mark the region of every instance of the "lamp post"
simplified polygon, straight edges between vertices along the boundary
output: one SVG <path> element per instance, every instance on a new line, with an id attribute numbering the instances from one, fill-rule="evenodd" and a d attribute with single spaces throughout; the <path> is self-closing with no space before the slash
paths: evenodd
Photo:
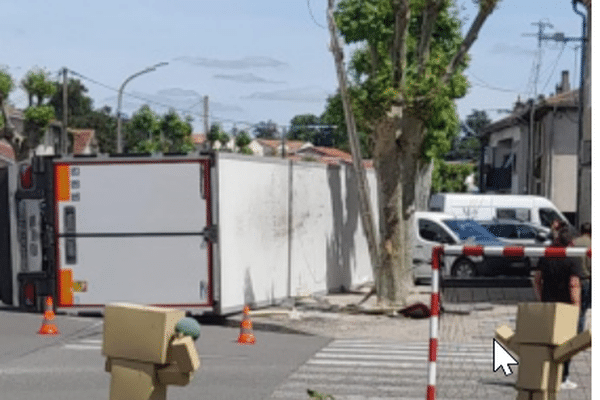
<path id="1" fill-rule="evenodd" d="M 118 93 L 117 119 L 117 153 L 122 153 L 122 148 L 121 125 L 121 118 L 122 96 L 124 88 L 128 82 L 137 77 L 143 74 L 154 71 L 159 67 L 168 65 L 168 62 L 161 62 L 138 72 L 132 75 L 125 80 L 121 86 Z"/>

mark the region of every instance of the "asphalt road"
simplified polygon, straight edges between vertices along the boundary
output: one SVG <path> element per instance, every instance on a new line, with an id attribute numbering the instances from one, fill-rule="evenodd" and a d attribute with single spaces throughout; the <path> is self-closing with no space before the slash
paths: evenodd
<path id="1" fill-rule="evenodd" d="M 3 399 L 22 400 L 44 400 L 51 399 L 74 400 L 108 399 L 110 375 L 104 371 L 104 359 L 101 354 L 102 318 L 78 317 L 58 315 L 55 322 L 62 334 L 55 336 L 41 336 L 37 334 L 42 320 L 41 315 L 20 313 L 0 307 L 0 386 Z M 196 343 L 202 364 L 190 385 L 183 387 L 168 387 L 168 400 L 228 399 L 266 399 L 301 365 L 331 340 L 317 336 L 255 330 L 256 345 L 239 345 L 235 343 L 240 329 L 234 326 L 211 325 L 203 324 L 201 336 Z"/>

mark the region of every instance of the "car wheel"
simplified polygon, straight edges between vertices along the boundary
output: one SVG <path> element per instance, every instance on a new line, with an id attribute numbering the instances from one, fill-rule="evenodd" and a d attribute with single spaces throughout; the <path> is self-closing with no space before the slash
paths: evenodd
<path id="1" fill-rule="evenodd" d="M 465 258 L 461 258 L 454 263 L 452 267 L 451 274 L 453 277 L 460 278 L 469 278 L 473 277 L 477 275 L 475 264 L 470 260 Z"/>

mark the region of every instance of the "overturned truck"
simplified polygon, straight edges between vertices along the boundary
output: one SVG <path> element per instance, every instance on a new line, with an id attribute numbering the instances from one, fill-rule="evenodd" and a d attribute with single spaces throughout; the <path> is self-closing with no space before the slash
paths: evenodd
<path id="1" fill-rule="evenodd" d="M 42 311 L 44 296 L 53 296 L 57 309 L 76 312 L 95 310 L 111 302 L 124 301 L 167 306 L 223 314 L 241 310 L 245 304 L 260 306 L 276 303 L 286 298 L 347 288 L 372 280 L 366 241 L 360 222 L 355 178 L 350 166 L 345 164 L 331 165 L 221 153 L 196 153 L 187 155 L 37 156 L 23 163 L 0 167 L 0 300 L 5 304 L 33 311 Z M 369 171 L 371 195 L 376 205 L 374 172 Z"/>

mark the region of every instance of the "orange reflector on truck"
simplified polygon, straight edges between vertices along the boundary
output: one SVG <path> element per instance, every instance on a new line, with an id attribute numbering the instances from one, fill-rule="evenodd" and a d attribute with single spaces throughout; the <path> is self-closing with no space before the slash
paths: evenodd
<path id="1" fill-rule="evenodd" d="M 56 201 L 70 201 L 70 186 L 69 165 L 57 165 L 55 171 L 55 191 Z"/>
<path id="2" fill-rule="evenodd" d="M 69 306 L 73 304 L 73 274 L 72 269 L 59 269 L 59 306 Z"/>

